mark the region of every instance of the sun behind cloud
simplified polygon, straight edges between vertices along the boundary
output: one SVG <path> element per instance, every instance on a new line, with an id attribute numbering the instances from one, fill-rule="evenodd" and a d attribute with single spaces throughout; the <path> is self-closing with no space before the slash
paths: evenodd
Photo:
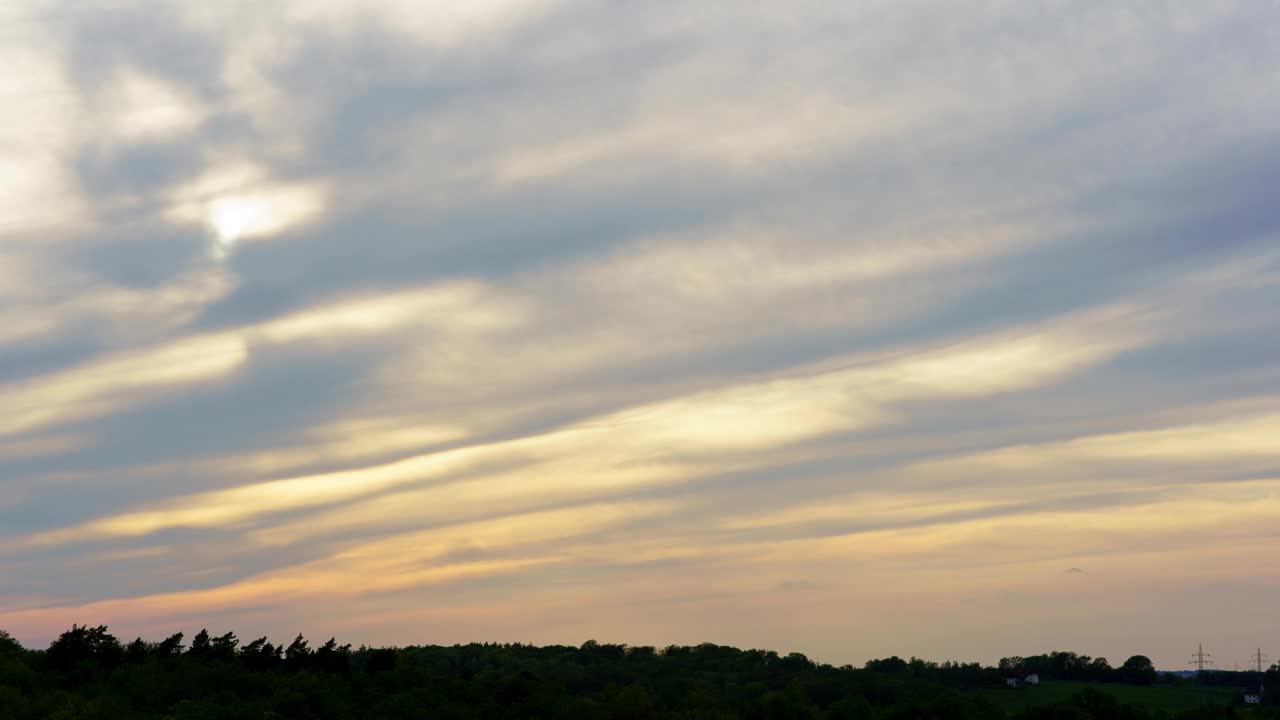
<path id="1" fill-rule="evenodd" d="M 327 193 L 323 183 L 309 182 L 281 183 L 272 181 L 264 170 L 253 164 L 241 163 L 216 167 L 186 185 L 176 193 L 168 217 L 179 222 L 203 225 L 211 231 L 215 244 L 213 250 L 216 256 L 223 257 L 237 244 L 244 240 L 272 237 L 305 224 L 317 218 L 325 204 Z"/>
<path id="2" fill-rule="evenodd" d="M 262 192 L 219 197 L 207 205 L 208 222 L 216 234 L 219 250 L 224 253 L 241 240 L 275 235 L 303 222 L 318 212 L 320 205 L 318 194 L 313 188 L 302 186 L 266 190 Z"/>

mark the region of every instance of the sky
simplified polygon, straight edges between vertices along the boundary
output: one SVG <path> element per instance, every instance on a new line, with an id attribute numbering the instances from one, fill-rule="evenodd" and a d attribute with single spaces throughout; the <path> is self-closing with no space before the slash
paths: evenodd
<path id="1" fill-rule="evenodd" d="M 199 630 L 396 645 L 462 642 L 720 644 L 797 651 L 836 665 L 892 655 L 983 661 L 1060 649 L 1121 661 L 1142 652 L 1164 669 L 1184 669 L 1199 642 L 1225 668 L 1256 650 L 1280 656 L 1280 203 L 1280 4 L 1274 0 L 1163 2 L 796 0 L 633 2 L 611 0 L 226 0 L 218 3 L 6 0 L 0 17 L 0 491 L 0 628 L 39 648 L 73 623 L 105 624 L 125 639 Z"/>

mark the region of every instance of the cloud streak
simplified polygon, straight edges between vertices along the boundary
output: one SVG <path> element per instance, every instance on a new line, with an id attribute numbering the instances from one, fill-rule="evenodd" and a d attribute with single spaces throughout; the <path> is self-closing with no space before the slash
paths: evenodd
<path id="1" fill-rule="evenodd" d="M 1268 190 L 1280 176 L 1274 7 L 1235 1 L 1171 8 L 1124 2 L 1097 8 L 995 1 L 978 13 L 932 1 L 758 3 L 747 9 L 695 2 L 664 8 L 587 0 L 274 2 L 67 8 L 25 1 L 0 14 L 0 96 L 19 110 L 0 122 L 0 627 L 36 645 L 78 618 L 154 635 L 221 617 L 243 635 L 348 629 L 358 641 L 722 642 L 800 650 L 840 664 L 888 654 L 991 659 L 1081 641 L 1080 652 L 1176 661 L 1183 651 L 1155 625 L 1215 618 L 1202 632 L 1224 634 L 1267 561 L 1277 519 L 1278 216 Z M 1136 587 L 1158 589 L 1160 613 L 1139 617 L 1127 608 L 1151 606 Z"/>

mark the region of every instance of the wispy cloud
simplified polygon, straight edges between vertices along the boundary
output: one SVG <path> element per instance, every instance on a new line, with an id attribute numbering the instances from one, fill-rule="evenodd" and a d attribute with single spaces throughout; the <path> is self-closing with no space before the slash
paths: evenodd
<path id="1" fill-rule="evenodd" d="M 449 639 L 579 641 L 586 635 L 645 643 L 716 641 L 794 648 L 841 663 L 870 654 L 983 657 L 1062 646 L 1065 631 L 1091 654 L 1181 656 L 1145 615 L 1136 588 L 1158 588 L 1164 616 L 1227 628 L 1246 583 L 1263 583 L 1277 518 L 1279 218 L 1270 189 L 1280 182 L 1275 9 L 1261 3 L 1217 2 L 1174 8 L 990 2 L 980 12 L 932 1 L 634 5 L 588 0 L 235 2 L 68 7 L 24 0 L 0 12 L 0 98 L 17 110 L 0 119 L 0 627 L 38 643 L 77 618 L 158 633 L 215 613 L 242 633 L 347 627 L 362 640 Z"/>

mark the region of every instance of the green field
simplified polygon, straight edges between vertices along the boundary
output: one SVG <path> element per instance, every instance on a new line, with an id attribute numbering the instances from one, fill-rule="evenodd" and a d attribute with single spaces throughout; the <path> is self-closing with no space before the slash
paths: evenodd
<path id="1" fill-rule="evenodd" d="M 1073 693 L 1086 688 L 1091 688 L 1111 695 L 1121 702 L 1151 710 L 1178 711 L 1195 708 L 1208 704 L 1231 704 L 1240 694 L 1241 690 L 1233 688 L 1184 686 L 1179 687 L 1161 686 L 1148 687 L 1080 682 L 1046 681 L 1037 686 L 1019 689 L 995 688 L 975 691 L 981 696 L 1002 707 L 1007 713 L 1012 714 L 1026 708 L 1068 700 Z"/>

